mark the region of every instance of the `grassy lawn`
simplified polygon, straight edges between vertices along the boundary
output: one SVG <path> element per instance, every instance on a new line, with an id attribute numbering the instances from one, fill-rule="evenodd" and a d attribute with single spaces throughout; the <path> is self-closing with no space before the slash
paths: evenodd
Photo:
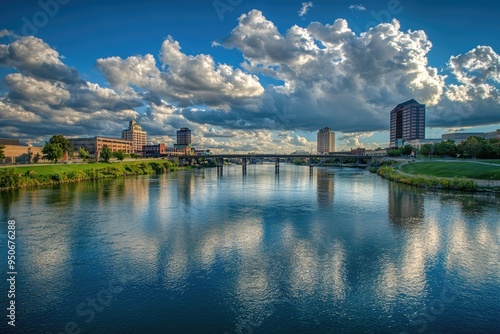
<path id="1" fill-rule="evenodd" d="M 500 180 L 500 163 L 499 166 L 480 164 L 472 162 L 415 162 L 402 165 L 399 169 L 405 173 L 419 175 L 423 175 L 441 177 L 463 177 L 476 179 L 495 180 Z M 490 160 L 487 162 L 497 161 L 499 160 Z"/>
<path id="2" fill-rule="evenodd" d="M 63 164 L 41 165 L 16 165 L 11 167 L 23 174 L 28 171 L 33 170 L 40 175 L 51 175 L 60 173 L 64 172 L 66 173 L 79 171 L 83 171 L 91 169 L 99 169 L 122 164 L 123 165 L 134 165 L 139 164 L 143 162 L 149 162 L 154 160 L 146 159 L 135 161 L 131 161 L 107 163 L 92 163 L 70 164 Z M 166 161 L 164 160 L 158 160 L 161 161 Z"/>
<path id="3" fill-rule="evenodd" d="M 482 159 L 480 160 L 476 160 L 478 161 L 488 163 L 496 164 L 500 165 L 500 159 Z"/>

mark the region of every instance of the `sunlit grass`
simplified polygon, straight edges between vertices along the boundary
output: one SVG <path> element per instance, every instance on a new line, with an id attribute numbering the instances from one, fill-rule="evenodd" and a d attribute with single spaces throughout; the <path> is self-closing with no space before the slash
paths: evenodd
<path id="1" fill-rule="evenodd" d="M 405 173 L 410 174 L 443 177 L 463 177 L 475 179 L 496 180 L 500 180 L 500 162 L 499 166 L 489 165 L 479 163 L 471 161 L 463 162 L 439 162 L 417 162 L 405 164 L 400 167 L 400 170 Z M 498 161 L 498 160 L 490 160 L 487 162 Z"/>

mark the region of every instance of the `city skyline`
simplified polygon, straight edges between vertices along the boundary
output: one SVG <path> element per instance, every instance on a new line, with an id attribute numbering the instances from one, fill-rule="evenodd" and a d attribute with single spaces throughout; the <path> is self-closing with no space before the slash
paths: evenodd
<path id="1" fill-rule="evenodd" d="M 196 134 L 196 144 L 216 150 L 233 151 L 307 151 L 317 146 L 316 132 L 327 126 L 337 133 L 337 149 L 388 147 L 390 111 L 398 104 L 413 98 L 427 106 L 426 137 L 434 138 L 455 130 L 486 132 L 500 128 L 500 88 L 498 26 L 493 18 L 500 5 L 486 1 L 463 1 L 435 4 L 425 1 L 382 1 L 329 3 L 325 1 L 295 1 L 285 5 L 269 2 L 188 1 L 184 3 L 163 5 L 148 1 L 142 2 L 124 1 L 120 3 L 72 0 L 44 0 L 7 4 L 1 14 L 0 39 L 0 137 L 19 139 L 40 145 L 54 134 L 105 136 L 122 131 L 123 124 L 133 118 L 148 132 L 148 142 L 175 144 L 177 128 L 188 127 Z M 466 18 L 473 24 L 464 27 L 459 18 Z"/>

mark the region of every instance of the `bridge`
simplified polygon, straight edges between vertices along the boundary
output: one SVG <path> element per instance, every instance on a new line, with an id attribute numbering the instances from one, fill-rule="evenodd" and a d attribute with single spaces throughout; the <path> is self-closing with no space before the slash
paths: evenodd
<path id="1" fill-rule="evenodd" d="M 311 174 L 314 166 L 313 159 L 319 159 L 323 161 L 330 159 L 338 159 L 341 166 L 344 165 L 344 160 L 348 159 L 352 160 L 356 160 L 355 166 L 366 166 L 373 162 L 377 162 L 385 158 L 385 155 L 381 156 L 363 155 L 354 155 L 342 153 L 336 154 L 335 153 L 326 155 L 316 154 L 262 154 L 215 154 L 204 156 L 199 156 L 185 155 L 179 156 L 179 165 L 198 163 L 200 158 L 209 159 L 215 159 L 217 167 L 218 174 L 222 175 L 223 173 L 224 159 L 236 159 L 241 160 L 243 174 L 246 174 L 247 168 L 247 164 L 253 159 L 271 159 L 275 160 L 275 174 L 279 174 L 279 165 L 281 160 L 298 159 L 308 159 Z"/>

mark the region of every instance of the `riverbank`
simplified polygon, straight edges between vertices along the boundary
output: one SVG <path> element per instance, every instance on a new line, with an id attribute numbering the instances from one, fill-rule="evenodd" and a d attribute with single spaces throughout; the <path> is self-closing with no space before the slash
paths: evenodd
<path id="1" fill-rule="evenodd" d="M 377 174 L 392 181 L 425 188 L 447 189 L 467 191 L 500 191 L 500 167 L 494 163 L 489 163 L 470 161 L 436 161 L 434 162 L 415 162 L 405 163 L 394 166 L 382 166 L 377 170 L 371 169 L 372 172 L 377 172 Z"/>
<path id="2" fill-rule="evenodd" d="M 14 167 L 4 168 L 0 170 L 0 190 L 47 185 L 51 185 L 63 183 L 85 181 L 134 175 L 161 174 L 176 170 L 184 169 L 167 160 L 158 160 L 156 161 L 139 161 L 127 162 L 105 163 L 72 164 L 64 165 L 65 164 L 42 165 L 38 166 L 34 165 L 18 167 Z"/>

